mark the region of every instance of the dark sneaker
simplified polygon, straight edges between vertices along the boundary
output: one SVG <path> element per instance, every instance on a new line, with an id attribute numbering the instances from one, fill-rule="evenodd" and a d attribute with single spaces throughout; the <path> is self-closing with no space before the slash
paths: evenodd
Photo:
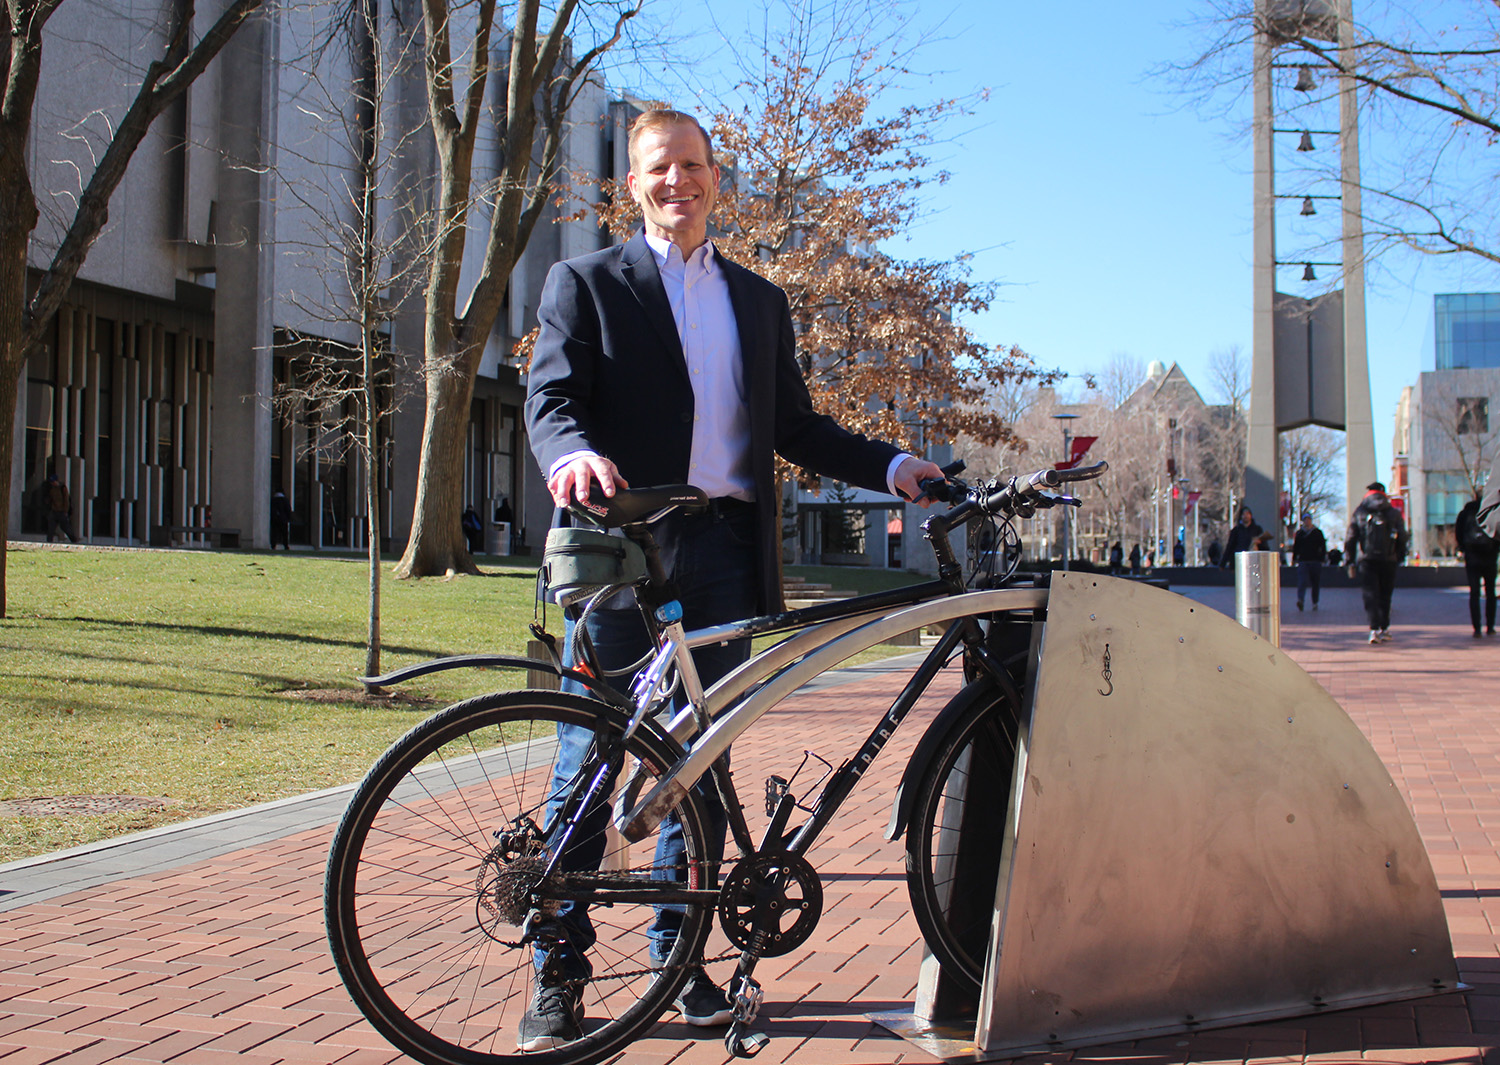
<path id="1" fill-rule="evenodd" d="M 517 1047 L 524 1052 L 553 1049 L 582 1038 L 581 1022 L 583 1017 L 583 1009 L 574 990 L 565 986 L 537 986 L 531 1006 L 523 1015 L 517 1035 Z"/>
<path id="2" fill-rule="evenodd" d="M 725 992 L 710 979 L 702 966 L 692 968 L 688 980 L 674 1002 L 674 1006 L 687 1024 L 699 1027 L 710 1027 L 727 1025 L 733 1019 L 733 1008 Z"/>

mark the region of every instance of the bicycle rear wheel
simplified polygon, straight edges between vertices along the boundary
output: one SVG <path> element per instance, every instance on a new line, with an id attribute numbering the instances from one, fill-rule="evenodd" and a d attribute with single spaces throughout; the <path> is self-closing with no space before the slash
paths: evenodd
<path id="1" fill-rule="evenodd" d="M 965 704 L 920 779 L 908 824 L 906 862 L 909 892 L 915 918 L 929 947 L 951 979 L 974 994 L 979 991 L 993 916 L 1000 859 L 999 835 L 990 827 L 1004 820 L 1009 801 L 1019 725 L 1017 708 L 994 683 L 981 680 L 966 687 L 955 699 Z M 980 845 L 967 845 L 961 857 L 955 846 L 960 835 Z"/>
<path id="2" fill-rule="evenodd" d="M 686 965 L 699 959 L 712 915 L 712 901 L 681 899 L 693 889 L 710 899 L 716 873 L 706 857 L 703 817 L 693 796 L 678 807 L 685 849 L 685 884 L 653 876 L 655 836 L 630 847 L 606 828 L 611 789 L 621 780 L 641 782 L 643 795 L 681 753 L 671 741 L 647 727 L 622 744 L 625 717 L 597 701 L 561 693 L 526 691 L 481 696 L 449 707 L 412 729 L 386 752 L 360 784 L 334 836 L 325 884 L 325 915 L 332 954 L 345 985 L 364 1015 L 400 1051 L 430 1065 L 492 1065 L 523 1057 L 515 1042 L 520 1019 L 531 1002 L 536 950 L 522 932 L 528 916 L 554 911 L 559 897 L 593 896 L 588 914 L 596 939 L 586 952 L 593 974 L 582 986 L 583 1037 L 557 1048 L 523 1055 L 528 1064 L 584 1065 L 618 1052 L 659 1017 L 686 977 Z M 599 867 L 541 878 L 550 851 L 558 846 L 560 815 L 595 778 L 606 784 L 587 809 L 581 810 L 567 849 L 592 843 L 605 855 Z M 684 916 L 675 948 L 663 964 L 652 966 L 647 935 L 657 904 L 670 898 Z M 553 779 L 562 725 L 587 742 L 589 753 L 572 780 Z"/>

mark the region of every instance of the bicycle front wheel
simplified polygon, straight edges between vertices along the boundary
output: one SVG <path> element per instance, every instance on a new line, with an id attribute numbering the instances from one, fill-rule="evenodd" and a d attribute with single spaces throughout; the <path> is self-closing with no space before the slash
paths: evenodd
<path id="1" fill-rule="evenodd" d="M 964 704 L 919 781 L 907 831 L 907 878 L 914 915 L 929 947 L 951 980 L 977 994 L 982 980 L 995 903 L 1000 857 L 999 838 L 993 827 L 1004 819 L 1009 803 L 1019 725 L 1016 707 L 994 683 L 980 680 L 968 686 L 954 699 Z M 961 854 L 956 845 L 961 836 L 967 841 Z"/>
<path id="2" fill-rule="evenodd" d="M 596 700 L 554 692 L 522 691 L 481 696 L 449 707 L 413 728 L 384 754 L 357 789 L 333 840 L 325 888 L 325 914 L 331 950 L 341 978 L 366 1018 L 400 1051 L 430 1065 L 492 1065 L 521 1057 L 516 1035 L 531 1000 L 539 950 L 567 939 L 589 963 L 592 975 L 581 983 L 582 1037 L 524 1057 L 529 1064 L 584 1065 L 618 1052 L 658 1019 L 699 957 L 710 927 L 715 870 L 708 860 L 702 813 L 692 795 L 677 810 L 684 856 L 672 871 L 655 868 L 655 836 L 629 847 L 607 827 L 611 791 L 629 784 L 643 796 L 680 753 L 671 740 L 646 727 L 624 743 L 625 717 Z M 666 959 L 652 962 L 647 935 L 663 905 L 682 915 L 675 944 Z M 577 771 L 555 771 L 563 744 L 583 754 Z M 566 861 L 546 875 L 550 857 L 558 851 L 589 855 L 583 864 Z M 558 918 L 563 904 L 582 905 L 586 920 Z M 595 795 L 585 806 L 580 800 L 593 783 Z"/>

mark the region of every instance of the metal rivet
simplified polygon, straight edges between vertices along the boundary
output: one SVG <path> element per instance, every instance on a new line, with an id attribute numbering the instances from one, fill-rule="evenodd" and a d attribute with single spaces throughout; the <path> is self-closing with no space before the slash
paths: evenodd
<path id="1" fill-rule="evenodd" d="M 1222 673 L 1224 671 L 1224 667 L 1222 665 L 1218 666 L 1218 671 Z"/>
<path id="2" fill-rule="evenodd" d="M 1289 723 L 1293 723 L 1293 718 L 1288 716 L 1287 721 Z"/>
<path id="3" fill-rule="evenodd" d="M 1344 790 L 1348 790 L 1349 786 L 1346 782 L 1343 786 Z"/>
<path id="4" fill-rule="evenodd" d="M 1096 616 L 1095 614 L 1091 614 L 1090 616 L 1090 620 L 1096 620 Z"/>
<path id="5" fill-rule="evenodd" d="M 1185 642 L 1183 637 L 1179 636 L 1179 643 L 1183 643 Z"/>

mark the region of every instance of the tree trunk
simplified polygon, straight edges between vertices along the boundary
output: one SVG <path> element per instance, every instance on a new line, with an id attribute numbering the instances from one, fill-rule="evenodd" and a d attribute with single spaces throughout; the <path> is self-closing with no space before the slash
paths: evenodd
<path id="1" fill-rule="evenodd" d="M 38 218 L 29 177 L 22 161 L 20 165 L 0 165 L 0 525 L 7 533 L 0 536 L 0 618 L 7 617 L 7 542 L 11 504 L 13 457 L 19 384 L 25 369 L 28 347 L 26 340 L 26 256 L 31 232 Z M 12 159 L 25 159 L 19 145 L 5 144 L 0 149 Z"/>
<path id="2" fill-rule="evenodd" d="M 479 570 L 469 554 L 461 525 L 463 471 L 475 374 L 466 367 L 469 359 L 460 358 L 427 372 L 427 395 L 416 504 L 408 547 L 393 573 L 399 578 L 458 573 L 478 574 Z"/>

